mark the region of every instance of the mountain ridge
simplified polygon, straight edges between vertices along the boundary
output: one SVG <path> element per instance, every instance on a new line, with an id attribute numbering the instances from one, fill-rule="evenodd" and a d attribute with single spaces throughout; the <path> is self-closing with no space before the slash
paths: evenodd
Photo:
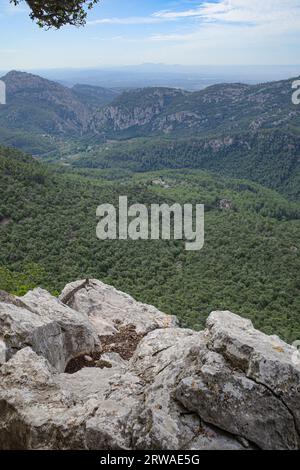
<path id="1" fill-rule="evenodd" d="M 156 135 L 171 135 L 200 134 L 204 132 L 234 132 L 241 129 L 250 130 L 295 126 L 299 133 L 300 111 L 292 102 L 292 79 L 259 85 L 233 84 L 225 84 L 213 85 L 203 90 L 193 92 L 163 87 L 138 89 L 124 92 L 114 98 L 115 93 L 107 90 L 109 103 L 97 101 L 97 91 L 104 93 L 103 88 L 80 85 L 70 88 L 26 72 L 11 71 L 1 79 L 7 84 L 8 107 L 20 104 L 18 97 L 24 99 L 23 106 L 30 106 L 28 99 L 31 93 L 30 99 L 46 106 L 52 104 L 52 113 L 56 104 L 59 111 L 65 113 L 65 127 L 61 124 L 60 113 L 56 116 L 60 124 L 53 127 L 52 131 L 64 132 L 77 130 L 81 133 L 95 133 L 99 135 L 105 133 L 113 136 L 114 132 L 132 129 L 132 137 L 135 137 L 136 128 L 143 129 Z M 78 88 L 85 89 L 88 94 L 88 102 L 78 98 Z M 0 115 L 4 113 L 9 124 L 11 115 L 2 108 Z M 92 95 L 95 90 L 95 102 L 92 106 Z M 14 124 L 21 125 L 15 117 Z M 95 111 L 98 105 L 101 109 Z M 18 109 L 13 112 L 18 114 Z"/>

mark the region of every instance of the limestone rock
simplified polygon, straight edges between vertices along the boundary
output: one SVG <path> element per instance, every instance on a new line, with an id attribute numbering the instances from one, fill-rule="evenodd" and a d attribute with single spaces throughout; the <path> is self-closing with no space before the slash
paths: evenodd
<path id="1" fill-rule="evenodd" d="M 19 298 L 0 293 L 0 449 L 157 449 L 170 450 L 235 449 L 299 449 L 299 366 L 293 362 L 294 349 L 276 337 L 269 337 L 254 329 L 251 322 L 229 312 L 214 312 L 208 317 L 206 330 L 201 332 L 179 328 L 175 318 L 164 314 L 153 307 L 139 303 L 127 295 L 96 280 L 74 282 L 66 286 L 59 300 L 39 288 Z M 71 357 L 78 367 L 64 368 Z M 90 360 L 81 360 L 86 354 Z"/>
<path id="2" fill-rule="evenodd" d="M 64 289 L 60 296 L 61 301 L 79 312 L 86 314 L 97 331 L 99 335 L 111 335 L 117 332 L 120 326 L 134 325 L 138 334 L 145 334 L 157 328 L 166 328 L 177 325 L 177 321 L 176 317 L 164 314 L 152 306 L 140 303 L 135 300 L 130 296 L 116 289 L 97 280 L 89 280 L 85 281 L 77 281 L 67 285 Z"/>
<path id="3" fill-rule="evenodd" d="M 75 311 L 64 305 L 57 299 L 42 289 L 34 289 L 21 298 L 11 297 L 0 301 L 0 337 L 5 345 L 7 359 L 26 346 L 30 346 L 38 354 L 45 357 L 57 370 L 64 371 L 66 365 L 70 359 L 78 355 L 94 350 L 99 341 L 95 331 L 85 315 Z"/>
<path id="4" fill-rule="evenodd" d="M 293 356 L 295 352 L 295 348 L 283 342 L 276 336 L 268 336 L 254 328 L 251 321 L 242 318 L 230 312 L 213 312 L 209 317 L 207 324 L 209 335 L 209 347 L 223 355 L 234 367 L 238 367 L 251 379 L 271 390 L 273 394 L 277 396 L 289 410 L 293 414 L 298 431 L 300 433 L 300 364 L 294 363 Z"/>
<path id="5" fill-rule="evenodd" d="M 216 426 L 234 435 L 243 437 L 263 449 L 298 449 L 299 441 L 293 417 L 284 404 L 267 388 L 249 379 L 242 373 L 227 366 L 222 356 L 212 352 L 207 352 L 202 358 L 202 362 L 194 373 L 182 379 L 179 384 L 176 391 L 176 397 L 187 409 L 197 413 L 203 420 Z"/>

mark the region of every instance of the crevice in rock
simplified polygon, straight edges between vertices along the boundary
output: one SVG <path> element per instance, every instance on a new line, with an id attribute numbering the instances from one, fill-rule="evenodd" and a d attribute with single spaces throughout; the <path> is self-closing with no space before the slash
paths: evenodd
<path id="1" fill-rule="evenodd" d="M 99 361 L 101 357 L 102 353 L 102 351 L 95 351 L 95 352 L 88 354 L 82 354 L 78 356 L 71 359 L 68 363 L 65 370 L 65 373 L 69 374 L 73 374 L 85 367 L 97 367 L 97 361 Z"/>
<path id="2" fill-rule="evenodd" d="M 293 412 L 286 403 L 283 398 L 279 395 L 271 388 L 264 383 L 250 376 L 246 373 L 247 378 L 251 380 L 255 383 L 264 387 L 277 399 L 278 399 L 287 410 L 288 412 L 291 416 L 293 420 L 295 429 L 297 434 L 298 434 L 299 439 L 299 443 L 300 441 L 300 428 L 298 427 L 296 418 Z"/>
<path id="3" fill-rule="evenodd" d="M 162 352 L 163 352 L 175 346 L 173 345 L 171 345 L 156 351 L 152 354 L 152 357 L 155 357 Z"/>
<path id="4" fill-rule="evenodd" d="M 250 360 L 244 363 L 244 367 L 242 366 L 237 367 L 237 363 L 224 352 L 226 351 L 221 351 L 215 350 L 211 345 L 207 345 L 209 350 L 217 353 L 222 355 L 229 365 L 236 370 L 238 370 L 244 374 L 250 380 L 257 384 L 262 386 L 272 394 L 274 398 L 278 399 L 286 409 L 291 416 L 293 420 L 295 429 L 300 441 L 300 429 L 297 423 L 297 421 L 293 411 L 289 407 L 283 398 L 278 394 L 270 387 L 265 383 L 259 380 L 254 378 L 249 372 L 250 366 Z M 246 365 L 248 370 L 245 370 L 245 365 Z"/>
<path id="5" fill-rule="evenodd" d="M 121 358 L 128 361 L 132 357 L 144 335 L 136 332 L 136 327 L 130 324 L 129 325 L 121 326 L 118 332 L 113 335 L 109 335 L 99 336 L 101 346 L 102 350 L 102 353 L 114 352 L 120 354 Z"/>
<path id="6" fill-rule="evenodd" d="M 86 279 L 84 282 L 69 292 L 63 297 L 61 298 L 61 302 L 69 306 L 70 303 L 73 299 L 75 294 L 82 289 L 88 286 L 90 281 L 88 280 L 90 279 Z"/>
<path id="7" fill-rule="evenodd" d="M 66 373 L 71 374 L 75 373 L 85 367 L 89 367 L 112 368 L 111 364 L 107 361 L 103 361 L 101 357 L 104 353 L 118 353 L 123 360 L 128 361 L 133 355 L 139 343 L 144 336 L 143 334 L 138 334 L 134 325 L 127 325 L 120 327 L 118 332 L 112 335 L 104 335 L 99 337 L 101 348 L 91 353 L 82 354 L 70 360 L 67 365 L 65 371 Z"/>

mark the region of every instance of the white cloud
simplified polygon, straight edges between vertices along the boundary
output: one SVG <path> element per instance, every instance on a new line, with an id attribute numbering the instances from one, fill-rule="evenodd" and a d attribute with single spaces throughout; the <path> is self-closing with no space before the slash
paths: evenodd
<path id="1" fill-rule="evenodd" d="M 164 19 L 153 16 L 148 16 L 146 17 L 128 17 L 120 18 L 116 17 L 110 18 L 104 18 L 90 21 L 86 24 L 91 25 L 106 24 L 110 25 L 114 24 L 115 25 L 129 25 L 150 24 L 154 24 L 161 23 Z"/>
<path id="2" fill-rule="evenodd" d="M 193 17 L 197 17 L 201 16 L 202 8 L 200 7 L 196 9 L 192 9 L 184 11 L 168 11 L 166 10 L 155 12 L 152 16 L 157 18 L 172 19 L 186 18 Z"/>
<path id="3" fill-rule="evenodd" d="M 242 23 L 256 25 L 275 23 L 282 25 L 284 22 L 286 27 L 294 27 L 299 24 L 300 4 L 300 0 L 219 0 L 218 2 L 208 1 L 201 3 L 198 8 L 181 11 L 160 11 L 153 14 L 153 17 L 164 19 L 197 18 L 207 22 L 238 23 Z"/>
<path id="4" fill-rule="evenodd" d="M 246 23 L 254 25 L 271 24 L 280 24 L 285 23 L 285 27 L 294 26 L 295 24 L 295 16 L 299 17 L 300 9 L 300 0 L 250 0 L 222 0 L 221 2 L 215 3 L 208 1 L 202 4 L 199 10 L 199 16 L 206 20 L 230 23 Z"/>
<path id="5" fill-rule="evenodd" d="M 166 22 L 174 22 L 182 20 L 198 19 L 200 23 L 219 23 L 231 25 L 238 24 L 242 24 L 254 26 L 263 26 L 275 28 L 276 26 L 281 30 L 297 30 L 300 26 L 300 0 L 219 0 L 217 3 L 211 0 L 200 3 L 197 8 L 180 11 L 174 11 L 168 10 L 158 11 L 148 16 L 125 17 L 121 18 L 117 17 L 96 19 L 87 23 L 90 25 L 129 25 L 158 24 Z"/>

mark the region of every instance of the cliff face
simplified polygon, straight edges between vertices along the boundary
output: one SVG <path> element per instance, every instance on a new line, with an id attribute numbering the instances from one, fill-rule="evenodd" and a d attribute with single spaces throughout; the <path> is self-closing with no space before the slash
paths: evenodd
<path id="1" fill-rule="evenodd" d="M 294 362 L 296 350 L 276 337 L 270 337 L 254 329 L 251 322 L 230 312 L 214 312 L 208 317 L 206 330 L 200 332 L 179 328 L 175 317 L 167 315 L 150 306 L 138 303 L 131 297 L 95 280 L 73 282 L 66 287 L 58 300 L 45 291 L 37 288 L 19 299 L 4 293 L 0 293 L 0 449 L 185 449 L 189 450 L 212 449 L 300 449 L 300 366 Z"/>

